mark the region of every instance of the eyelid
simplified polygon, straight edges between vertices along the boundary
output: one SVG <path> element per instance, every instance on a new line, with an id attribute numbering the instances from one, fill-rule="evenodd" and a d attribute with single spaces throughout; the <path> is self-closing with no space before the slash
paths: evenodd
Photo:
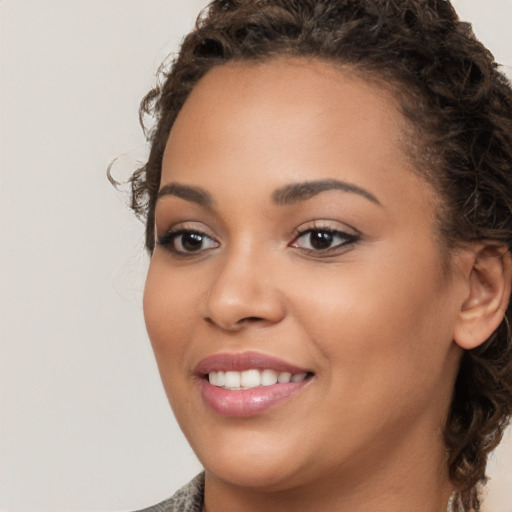
<path id="1" fill-rule="evenodd" d="M 355 237 L 361 237 L 362 233 L 351 225 L 336 220 L 324 219 L 319 220 L 314 220 L 303 223 L 296 228 L 295 228 L 293 236 L 294 238 L 309 231 L 322 230 L 334 232 L 338 232 Z"/>
<path id="2" fill-rule="evenodd" d="M 157 238 L 164 236 L 169 233 L 175 233 L 179 231 L 185 231 L 196 232 L 207 236 L 213 239 L 217 238 L 212 229 L 206 225 L 201 222 L 195 221 L 180 221 L 172 224 L 170 223 L 163 228 L 159 229 L 157 225 L 155 227 L 155 232 Z"/>
<path id="3" fill-rule="evenodd" d="M 360 232 L 354 228 L 345 224 L 341 227 L 339 222 L 321 221 L 314 221 L 310 223 L 303 224 L 296 229 L 292 240 L 289 246 L 319 257 L 324 257 L 332 255 L 336 255 L 345 250 L 359 241 L 361 237 Z M 329 233 L 344 240 L 331 247 L 317 249 L 305 247 L 300 247 L 297 242 L 305 236 L 315 232 L 322 232 Z"/>
<path id="4" fill-rule="evenodd" d="M 156 238 L 156 245 L 161 247 L 168 251 L 175 256 L 184 257 L 199 256 L 210 250 L 220 246 L 220 242 L 208 227 L 200 223 L 192 222 L 180 222 L 180 223 L 173 225 L 160 234 L 157 231 Z M 174 241 L 183 234 L 196 234 L 209 239 L 215 243 L 215 247 L 209 247 L 195 251 L 180 251 L 173 247 Z"/>

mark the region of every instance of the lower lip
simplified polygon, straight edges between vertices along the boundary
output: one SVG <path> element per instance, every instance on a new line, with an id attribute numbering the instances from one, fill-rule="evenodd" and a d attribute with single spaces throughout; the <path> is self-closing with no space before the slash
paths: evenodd
<path id="1" fill-rule="evenodd" d="M 200 384 L 202 397 L 205 403 L 216 413 L 224 416 L 237 417 L 247 417 L 256 415 L 282 404 L 294 396 L 303 389 L 310 379 L 308 379 L 298 382 L 292 382 L 285 384 L 278 384 L 245 390 L 229 390 L 216 386 L 210 384 L 206 379 L 202 379 Z"/>

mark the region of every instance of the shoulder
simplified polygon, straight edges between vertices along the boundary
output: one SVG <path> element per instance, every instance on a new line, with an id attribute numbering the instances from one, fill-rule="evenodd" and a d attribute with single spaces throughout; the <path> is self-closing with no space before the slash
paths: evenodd
<path id="1" fill-rule="evenodd" d="M 201 473 L 188 483 L 182 487 L 170 498 L 162 502 L 151 507 L 140 510 L 137 512 L 201 512 L 203 504 L 204 490 L 204 473 Z"/>

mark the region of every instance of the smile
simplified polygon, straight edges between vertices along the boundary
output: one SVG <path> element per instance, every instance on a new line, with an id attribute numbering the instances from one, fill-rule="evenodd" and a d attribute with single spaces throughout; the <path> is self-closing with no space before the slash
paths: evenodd
<path id="1" fill-rule="evenodd" d="M 223 416 L 238 417 L 247 417 L 257 415 L 286 402 L 304 389 L 314 376 L 312 372 L 277 358 L 257 353 L 237 353 L 235 354 L 217 354 L 204 359 L 195 367 L 195 372 L 199 377 L 200 392 L 205 405 L 214 412 Z"/>
<path id="2" fill-rule="evenodd" d="M 272 369 L 259 370 L 255 369 L 251 369 L 240 372 L 238 371 L 213 371 L 208 374 L 209 383 L 215 386 L 230 390 L 243 390 L 269 386 L 277 384 L 287 384 L 291 382 L 300 382 L 305 380 L 309 373 L 304 372 L 293 374 L 289 372 L 278 372 Z"/>

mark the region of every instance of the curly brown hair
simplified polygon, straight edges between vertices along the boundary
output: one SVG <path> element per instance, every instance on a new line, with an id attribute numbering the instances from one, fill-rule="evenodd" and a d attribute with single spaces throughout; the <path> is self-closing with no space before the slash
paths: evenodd
<path id="1" fill-rule="evenodd" d="M 148 93 L 140 106 L 141 123 L 148 114 L 155 120 L 154 128 L 145 132 L 151 147 L 148 162 L 131 176 L 133 210 L 146 221 L 146 247 L 151 253 L 154 247 L 154 211 L 160 180 L 163 153 L 173 123 L 192 89 L 209 70 L 230 61 L 259 61 L 285 55 L 316 58 L 348 66 L 367 79 L 377 80 L 395 90 L 398 103 L 413 129 L 409 153 L 414 160 L 415 168 L 435 186 L 442 200 L 443 208 L 439 215 L 439 229 L 446 248 L 451 249 L 463 242 L 485 240 L 512 250 L 512 88 L 505 76 L 500 73 L 491 53 L 476 39 L 469 24 L 461 21 L 448 0 L 214 0 L 198 18 L 195 29 L 184 39 L 180 52 L 169 67 L 160 71 L 161 83 Z M 504 321 L 485 343 L 463 355 L 445 428 L 445 441 L 449 456 L 449 473 L 462 507 L 479 509 L 478 483 L 484 479 L 488 454 L 498 445 L 512 413 L 512 338 L 509 321 L 512 317 L 512 308 L 509 304 Z"/>

